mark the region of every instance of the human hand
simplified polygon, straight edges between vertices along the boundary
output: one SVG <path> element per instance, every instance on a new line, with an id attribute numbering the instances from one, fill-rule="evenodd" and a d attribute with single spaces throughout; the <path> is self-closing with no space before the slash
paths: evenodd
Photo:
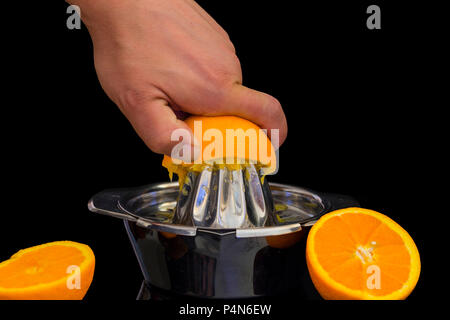
<path id="1" fill-rule="evenodd" d="M 264 129 L 279 129 L 279 145 L 285 140 L 287 132 L 287 122 L 279 102 L 270 95 L 250 89 L 242 85 L 242 70 L 233 45 L 225 31 L 193 0 L 69 0 L 70 3 L 80 6 L 82 19 L 88 29 L 94 44 L 94 57 L 97 74 L 104 91 L 117 105 L 130 122 L 140 137 L 152 151 L 169 155 L 173 147 L 179 141 L 171 141 L 171 134 L 175 129 L 182 128 L 190 131 L 186 124 L 175 115 L 181 112 L 199 115 L 235 115 L 250 120 Z"/>

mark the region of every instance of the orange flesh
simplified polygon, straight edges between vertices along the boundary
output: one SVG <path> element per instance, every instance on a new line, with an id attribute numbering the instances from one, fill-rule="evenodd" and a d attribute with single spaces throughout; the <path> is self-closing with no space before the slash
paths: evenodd
<path id="1" fill-rule="evenodd" d="M 340 216 L 331 217 L 316 233 L 314 250 L 320 264 L 332 279 L 351 289 L 364 291 L 377 296 L 385 295 L 402 288 L 403 284 L 408 280 L 411 257 L 401 237 L 393 230 L 373 216 L 347 213 Z M 371 265 L 377 265 L 382 271 L 382 286 L 378 289 L 369 289 L 366 282 L 368 277 L 367 268 Z"/>
<path id="2" fill-rule="evenodd" d="M 81 265 L 85 258 L 82 252 L 77 248 L 65 246 L 51 246 L 44 247 L 31 251 L 25 253 L 16 259 L 12 257 L 11 261 L 0 269 L 0 287 L 7 288 L 24 288 L 43 283 L 49 283 L 68 276 L 67 269 L 70 265 Z"/>

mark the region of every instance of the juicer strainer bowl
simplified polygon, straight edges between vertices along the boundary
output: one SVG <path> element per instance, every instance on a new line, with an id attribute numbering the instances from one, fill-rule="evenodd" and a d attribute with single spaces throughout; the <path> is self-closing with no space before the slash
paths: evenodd
<path id="1" fill-rule="evenodd" d="M 270 221 L 270 225 L 256 227 L 232 228 L 203 227 L 173 223 L 179 192 L 178 181 L 169 183 L 160 183 L 134 188 L 105 190 L 93 196 L 89 202 L 88 206 L 91 211 L 124 219 L 135 222 L 140 226 L 180 235 L 195 236 L 198 230 L 220 234 L 234 232 L 238 238 L 245 237 L 280 235 L 300 230 L 302 226 L 313 224 L 320 216 L 327 212 L 341 208 L 358 205 L 354 199 L 346 196 L 313 192 L 303 188 L 275 183 L 267 183 L 271 191 L 274 208 L 274 214 L 275 218 Z"/>

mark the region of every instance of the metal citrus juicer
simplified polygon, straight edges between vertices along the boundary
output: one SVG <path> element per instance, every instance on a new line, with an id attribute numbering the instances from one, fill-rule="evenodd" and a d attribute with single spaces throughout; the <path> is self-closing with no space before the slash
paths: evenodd
<path id="1" fill-rule="evenodd" d="M 305 239 L 304 234 L 324 213 L 341 208 L 359 205 L 356 201 L 347 196 L 319 193 L 298 187 L 268 182 L 261 169 L 252 164 L 235 168 L 213 165 L 204 165 L 200 171 L 188 171 L 179 182 L 159 183 L 133 188 L 106 190 L 94 195 L 88 203 L 89 210 L 122 219 L 142 272 L 147 286 L 170 293 L 202 298 L 242 298 L 278 295 L 300 287 L 306 268 L 302 246 Z"/>

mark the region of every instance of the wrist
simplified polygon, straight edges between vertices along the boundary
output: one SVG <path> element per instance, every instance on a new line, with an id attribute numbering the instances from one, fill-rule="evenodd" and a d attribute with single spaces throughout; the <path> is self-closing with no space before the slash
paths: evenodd
<path id="1" fill-rule="evenodd" d="M 81 13 L 85 13 L 89 15 L 93 12 L 97 12 L 106 11 L 110 8 L 112 8 L 116 7 L 122 3 L 126 2 L 126 0 L 65 0 L 68 4 L 73 5 L 80 7 Z"/>
<path id="2" fill-rule="evenodd" d="M 120 5 L 121 2 L 125 2 L 125 0 L 64 0 L 69 4 L 78 6 L 80 9 L 80 14 L 81 18 L 84 23 L 88 28 L 97 20 L 103 16 L 106 16 L 110 10 Z"/>

